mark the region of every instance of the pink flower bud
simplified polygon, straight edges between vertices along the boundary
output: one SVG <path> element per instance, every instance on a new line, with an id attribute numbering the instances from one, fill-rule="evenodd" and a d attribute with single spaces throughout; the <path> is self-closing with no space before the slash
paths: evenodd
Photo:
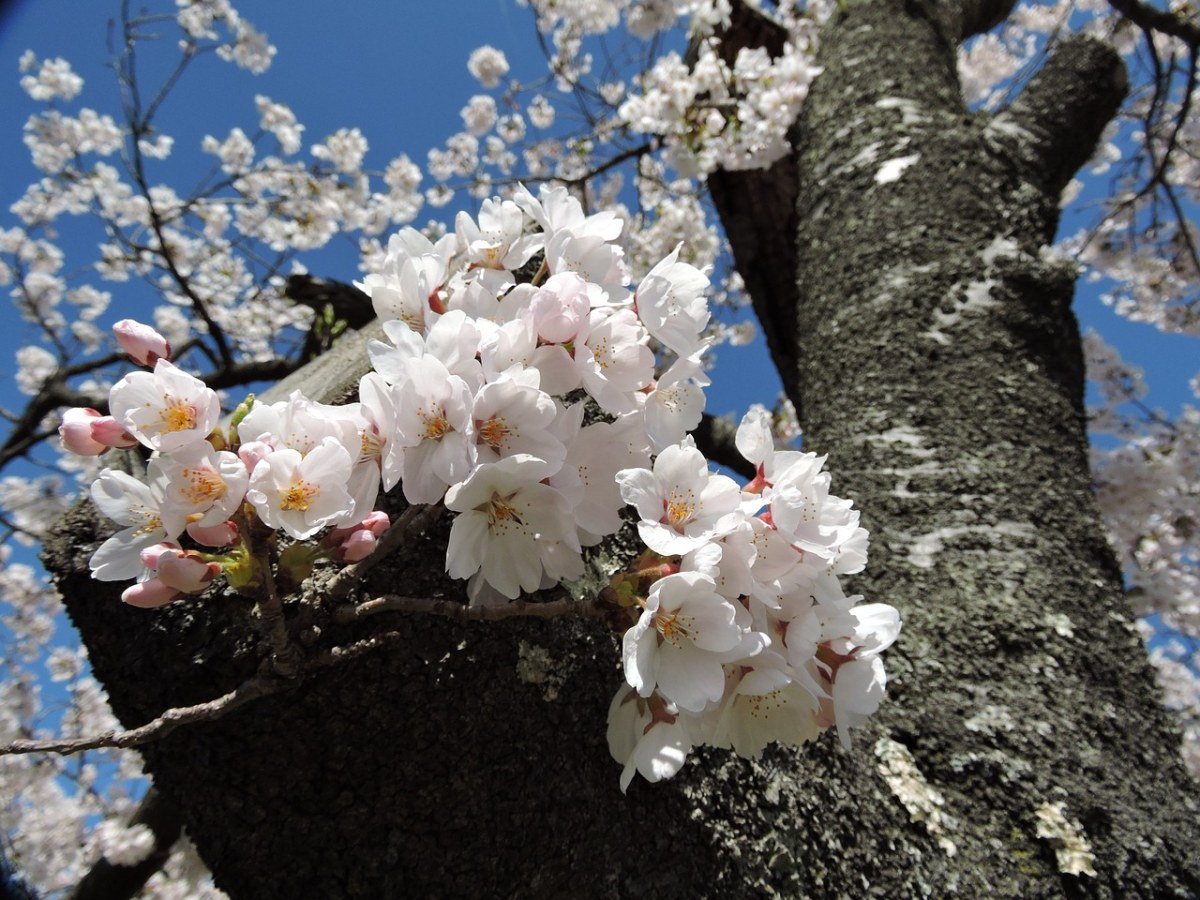
<path id="1" fill-rule="evenodd" d="M 587 293 L 587 283 L 575 273 L 565 272 L 550 277 L 542 288 L 533 295 L 530 308 L 535 328 L 540 339 L 549 343 L 564 343 L 576 339 L 587 324 L 591 307 L 591 301 Z"/>
<path id="2" fill-rule="evenodd" d="M 189 536 L 199 544 L 210 547 L 224 547 L 237 543 L 240 537 L 237 525 L 231 520 L 211 526 L 202 526 L 195 524 L 188 525 L 186 530 Z"/>
<path id="3" fill-rule="evenodd" d="M 139 441 L 117 420 L 111 416 L 101 416 L 91 421 L 91 428 L 92 438 L 106 447 L 126 449 L 136 446 Z"/>
<path id="4" fill-rule="evenodd" d="M 177 545 L 169 542 L 161 542 L 148 547 L 140 551 L 139 556 L 140 560 L 145 567 L 156 572 L 160 561 L 164 554 L 181 552 L 181 548 Z"/>
<path id="5" fill-rule="evenodd" d="M 378 543 L 378 538 L 384 534 L 390 526 L 390 520 L 387 514 L 376 509 L 359 523 L 349 527 L 337 528 L 330 531 L 323 541 L 324 546 L 332 549 L 332 556 L 339 561 L 354 562 L 361 560 L 373 552 Z"/>
<path id="6" fill-rule="evenodd" d="M 363 528 L 369 531 L 377 537 L 381 537 L 390 527 L 390 520 L 387 514 L 380 510 L 372 511 L 361 523 Z"/>
<path id="7" fill-rule="evenodd" d="M 166 339 L 151 327 L 130 319 L 123 319 L 113 325 L 113 331 L 120 345 L 134 362 L 147 367 L 153 367 L 159 358 L 170 359 L 170 346 Z"/>
<path id="8" fill-rule="evenodd" d="M 359 561 L 370 555 L 375 549 L 378 544 L 378 537 L 367 529 L 362 529 L 355 532 L 345 539 L 337 549 L 334 555 L 337 560 L 350 563 Z"/>
<path id="9" fill-rule="evenodd" d="M 264 459 L 273 452 L 274 448 L 265 442 L 259 441 L 252 441 L 241 444 L 238 450 L 238 455 L 246 467 L 248 471 L 252 473 L 259 462 Z"/>
<path id="10" fill-rule="evenodd" d="M 156 577 L 149 580 L 132 585 L 122 593 L 122 600 L 129 605 L 140 608 L 147 609 L 156 608 L 164 606 L 180 596 L 180 592 L 168 586 Z"/>
<path id="11" fill-rule="evenodd" d="M 178 551 L 169 554 L 165 553 L 159 557 L 157 571 L 159 580 L 175 590 L 186 593 L 199 593 L 205 590 L 221 570 L 220 564 L 215 562 L 205 562 L 196 551 Z"/>
<path id="12" fill-rule="evenodd" d="M 90 408 L 70 408 L 65 411 L 59 428 L 59 432 L 63 447 L 70 452 L 83 456 L 97 456 L 109 449 L 107 445 L 99 442 L 92 436 L 92 423 L 100 418 L 100 412 Z"/>

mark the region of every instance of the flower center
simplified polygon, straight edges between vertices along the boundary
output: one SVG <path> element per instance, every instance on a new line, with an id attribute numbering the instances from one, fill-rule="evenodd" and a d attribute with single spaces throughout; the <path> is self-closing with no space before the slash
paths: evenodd
<path id="1" fill-rule="evenodd" d="M 511 503 L 512 495 L 503 498 L 497 493 L 493 493 L 491 500 L 487 505 L 487 511 L 489 527 L 502 532 L 506 531 L 511 522 L 519 527 L 524 527 L 524 522 L 520 515 L 516 506 Z"/>
<path id="2" fill-rule="evenodd" d="M 173 433 L 192 429 L 196 427 L 197 414 L 195 408 L 178 398 L 163 398 L 167 401 L 165 407 L 160 411 L 161 433 Z"/>
<path id="3" fill-rule="evenodd" d="M 698 506 L 694 492 L 689 489 L 685 491 L 674 490 L 663 500 L 664 514 L 661 522 L 677 528 L 694 517 Z"/>
<path id="4" fill-rule="evenodd" d="M 679 649 L 682 645 L 683 640 L 693 638 L 694 626 L 694 617 L 681 615 L 677 609 L 675 612 L 668 614 L 660 613 L 655 616 L 654 625 L 664 641 Z"/>
<path id="5" fill-rule="evenodd" d="M 441 407 L 436 407 L 431 413 L 421 409 L 418 414 L 424 425 L 423 439 L 440 440 L 444 435 L 453 430 Z"/>
<path id="6" fill-rule="evenodd" d="M 496 243 L 487 246 L 484 250 L 485 260 L 481 265 L 486 268 L 501 269 L 500 261 L 505 249 L 503 243 Z"/>
<path id="7" fill-rule="evenodd" d="M 362 457 L 377 461 L 381 460 L 384 443 L 384 439 L 374 426 L 360 431 L 360 446 Z"/>
<path id="8" fill-rule="evenodd" d="M 493 416 L 485 421 L 477 424 L 477 431 L 480 441 L 486 444 L 498 453 L 503 449 L 507 449 L 511 444 L 509 439 L 512 432 L 503 416 Z"/>
<path id="9" fill-rule="evenodd" d="M 227 486 L 223 479 L 212 469 L 204 468 L 184 468 L 183 473 L 186 484 L 179 489 L 183 497 L 191 503 L 196 505 L 213 503 L 225 495 L 227 491 Z"/>
<path id="10" fill-rule="evenodd" d="M 155 531 L 162 530 L 162 521 L 157 513 L 148 509 L 137 509 L 130 511 L 135 515 L 141 517 L 141 523 L 132 533 L 131 537 L 140 537 Z"/>
<path id="11" fill-rule="evenodd" d="M 284 510 L 296 510 L 302 512 L 307 512 L 320 491 L 319 487 L 297 477 L 282 495 L 279 507 Z"/>

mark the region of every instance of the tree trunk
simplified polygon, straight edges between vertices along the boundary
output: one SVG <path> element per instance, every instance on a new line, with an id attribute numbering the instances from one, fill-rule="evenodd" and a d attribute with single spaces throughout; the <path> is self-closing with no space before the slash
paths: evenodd
<path id="1" fill-rule="evenodd" d="M 873 537 L 871 564 L 856 589 L 901 609 L 905 632 L 887 657 L 891 698 L 847 754 L 831 735 L 799 751 L 772 749 L 757 763 L 703 750 L 669 783 L 635 782 L 624 796 L 605 742 L 605 711 L 620 681 L 615 636 L 595 619 L 520 620 L 466 625 L 432 617 L 380 616 L 351 626 L 330 624 L 330 598 L 315 593 L 288 603 L 293 622 L 304 618 L 307 653 L 377 633 L 381 647 L 213 722 L 184 727 L 143 750 L 157 789 L 180 807 L 188 830 L 221 886 L 234 897 L 657 897 L 1190 896 L 1200 890 L 1196 790 L 1179 763 L 1178 737 L 1162 710 L 1090 492 L 1082 407 L 1083 369 L 1068 270 L 1039 253 L 1056 229 L 1058 191 L 1089 151 L 1123 91 L 1119 61 L 1101 45 L 1084 41 L 1066 45 L 1010 113 L 996 121 L 964 111 L 954 73 L 954 45 L 982 17 L 923 2 L 856 4 L 826 30 L 819 77 L 798 127 L 798 298 L 795 336 L 775 336 L 796 358 L 808 448 L 830 455 L 837 493 L 856 498 Z M 128 726 L 223 693 L 254 674 L 264 653 L 238 598 L 190 599 L 153 612 L 124 608 L 114 587 L 89 581 L 85 561 L 102 533 L 82 506 L 47 555 L 117 713 Z M 462 589 L 442 576 L 446 521 L 373 570 L 361 592 L 460 597 Z M 903 170 L 888 161 L 916 156 Z"/>

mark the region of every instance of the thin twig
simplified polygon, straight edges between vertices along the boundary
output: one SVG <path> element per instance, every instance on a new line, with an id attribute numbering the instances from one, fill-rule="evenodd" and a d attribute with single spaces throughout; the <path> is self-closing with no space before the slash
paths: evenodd
<path id="1" fill-rule="evenodd" d="M 251 701 L 298 687 L 304 680 L 302 676 L 352 660 L 374 650 L 405 639 L 406 632 L 393 630 L 374 634 L 347 645 L 334 647 L 315 653 L 298 664 L 295 672 L 282 678 L 277 667 L 263 670 L 231 691 L 213 700 L 191 706 L 170 708 L 156 718 L 134 729 L 106 732 L 86 738 L 73 739 L 19 740 L 0 747 L 0 756 L 36 753 L 56 753 L 66 755 L 93 749 L 137 747 L 165 736 L 182 725 L 217 720 Z M 339 608 L 334 617 L 335 623 L 346 624 L 383 612 L 436 615 L 462 622 L 493 621 L 521 617 L 546 619 L 562 616 L 601 617 L 608 608 L 597 600 L 580 600 L 564 597 L 543 602 L 516 600 L 504 605 L 472 607 L 457 601 L 427 598 L 416 598 L 389 594 L 352 606 Z M 439 507 L 422 507 L 427 514 Z"/>
<path id="2" fill-rule="evenodd" d="M 232 691 L 212 700 L 192 706 L 170 708 L 156 718 L 136 728 L 120 731 L 109 731 L 88 738 L 39 740 L 19 740 L 0 747 L 0 756 L 17 754 L 48 753 L 70 754 L 98 748 L 124 748 L 135 747 L 165 736 L 180 726 L 197 722 L 215 720 L 252 701 L 290 687 L 294 682 L 281 679 L 273 675 L 260 673 L 244 682 Z"/>
<path id="3" fill-rule="evenodd" d="M 441 616 L 462 622 L 493 621 L 519 617 L 552 618 L 568 615 L 599 618 L 607 609 L 596 600 L 578 600 L 568 597 L 542 602 L 517 599 L 501 605 L 486 605 L 472 606 L 453 600 L 414 597 L 392 594 L 386 594 L 356 605 L 339 607 L 334 616 L 334 621 L 340 624 L 348 623 L 376 614 L 388 612 L 427 614 Z"/>

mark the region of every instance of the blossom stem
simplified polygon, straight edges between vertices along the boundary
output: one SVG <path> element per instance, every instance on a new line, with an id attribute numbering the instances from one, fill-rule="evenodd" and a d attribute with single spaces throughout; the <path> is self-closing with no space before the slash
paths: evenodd
<path id="1" fill-rule="evenodd" d="M 300 672 L 301 652 L 288 633 L 281 600 L 275 582 L 269 560 L 259 557 L 258 563 L 263 579 L 263 594 L 255 601 L 254 616 L 258 630 L 265 636 L 272 648 L 271 667 L 276 674 L 289 679 L 295 678 Z"/>

